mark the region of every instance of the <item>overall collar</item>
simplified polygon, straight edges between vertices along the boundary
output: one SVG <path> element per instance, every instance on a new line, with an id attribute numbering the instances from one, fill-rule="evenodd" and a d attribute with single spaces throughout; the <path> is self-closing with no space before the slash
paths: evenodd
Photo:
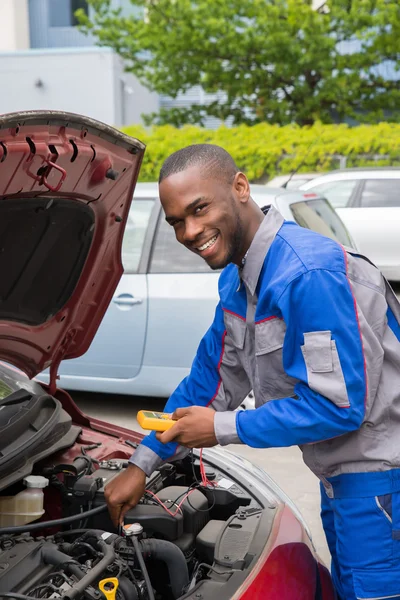
<path id="1" fill-rule="evenodd" d="M 268 211 L 255 235 L 251 244 L 244 258 L 244 265 L 239 271 L 239 275 L 246 285 L 252 295 L 254 295 L 265 258 L 266 255 L 274 240 L 277 233 L 284 222 L 284 218 L 272 205 Z"/>

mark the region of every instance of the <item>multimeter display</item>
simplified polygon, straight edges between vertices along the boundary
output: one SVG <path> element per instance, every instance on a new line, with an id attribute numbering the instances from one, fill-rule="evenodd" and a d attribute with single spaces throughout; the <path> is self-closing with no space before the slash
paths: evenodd
<path id="1" fill-rule="evenodd" d="M 166 419 L 170 419 L 170 414 L 166 413 L 157 412 L 153 411 L 141 411 L 143 414 L 145 418 L 149 418 Z"/>
<path id="2" fill-rule="evenodd" d="M 137 419 L 140 426 L 144 429 L 158 431 L 165 431 L 174 425 L 177 422 L 171 419 L 171 414 L 154 411 L 139 411 L 137 415 Z"/>

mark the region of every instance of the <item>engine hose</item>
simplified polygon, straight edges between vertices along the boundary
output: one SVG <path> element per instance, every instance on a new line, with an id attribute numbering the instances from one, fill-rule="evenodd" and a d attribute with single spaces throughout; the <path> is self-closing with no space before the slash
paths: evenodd
<path id="1" fill-rule="evenodd" d="M 31 600 L 32 598 L 32 596 L 30 596 L 23 594 L 9 592 L 5 593 L 4 592 L 0 593 L 0 598 L 9 598 L 17 600 Z"/>
<path id="2" fill-rule="evenodd" d="M 184 555 L 180 548 L 171 542 L 165 540 L 155 539 L 146 539 L 140 541 L 140 545 L 144 559 L 154 559 L 159 560 L 165 563 L 168 569 L 169 576 L 173 597 L 178 599 L 182 594 L 184 589 L 189 583 L 189 577 L 187 563 Z"/>
<path id="3" fill-rule="evenodd" d="M 119 584 L 119 588 L 125 600 L 139 600 L 139 592 L 135 585 L 126 576 L 121 576 L 118 578 Z M 84 539 L 91 537 L 95 537 L 97 542 L 105 532 L 101 530 L 89 529 L 81 530 L 71 530 L 66 532 L 62 532 L 56 536 L 64 537 L 66 536 L 77 535 Z M 63 552 L 52 549 L 52 553 L 48 558 L 48 564 L 52 564 L 56 565 L 71 559 L 68 555 Z M 116 539 L 123 540 L 119 536 L 112 534 L 104 541 L 108 544 L 115 542 Z M 72 543 L 65 542 L 60 544 L 60 547 L 66 552 L 73 547 Z M 85 575 L 81 570 L 80 575 L 72 570 L 73 564 L 68 565 L 69 570 L 75 574 L 80 579 Z M 43 556 L 47 563 L 47 554 Z M 45 547 L 50 550 L 52 546 Z"/>
<path id="4" fill-rule="evenodd" d="M 16 534 L 34 531 L 64 525 L 89 518 L 107 510 L 107 505 L 105 504 L 86 511 L 71 516 L 49 521 L 37 522 L 20 526 L 0 528 L 0 536 L 6 534 Z"/>
<path id="5" fill-rule="evenodd" d="M 145 582 L 147 590 L 149 600 L 155 600 L 155 598 L 151 582 L 149 576 L 147 568 L 145 564 L 144 559 L 142 555 L 142 549 L 136 536 L 133 536 L 131 539 L 136 553 L 137 559 L 143 575 Z"/>
<path id="6" fill-rule="evenodd" d="M 128 578 L 124 576 L 120 576 L 118 579 L 119 585 L 119 589 L 124 597 L 124 600 L 139 600 L 139 596 L 138 591 L 135 586 Z"/>
<path id="7" fill-rule="evenodd" d="M 81 536 L 85 535 L 87 537 L 89 533 L 93 537 L 97 539 L 104 539 L 101 537 L 105 534 L 109 534 L 107 538 L 103 540 L 110 543 L 110 541 L 114 541 L 117 539 L 123 539 L 116 534 L 112 534 L 104 530 L 95 529 L 91 528 L 84 529 L 78 529 L 63 531 L 61 531 L 55 534 L 56 539 L 64 538 L 68 536 Z"/>
<path id="8" fill-rule="evenodd" d="M 42 547 L 42 558 L 46 564 L 56 566 L 61 565 L 65 565 L 65 569 L 74 575 L 80 580 L 86 575 L 80 568 L 78 563 L 74 564 L 73 559 L 68 555 L 55 548 L 54 545 L 50 544 Z"/>
<path id="9" fill-rule="evenodd" d="M 91 568 L 89 573 L 85 574 L 83 578 L 73 585 L 73 587 L 64 594 L 63 599 L 70 600 L 74 600 L 83 594 L 88 587 L 92 585 L 104 576 L 104 573 L 108 567 L 115 561 L 115 554 L 113 545 L 108 545 L 102 540 L 98 540 L 98 544 L 102 553 L 104 554 L 103 558 L 93 567 Z"/>

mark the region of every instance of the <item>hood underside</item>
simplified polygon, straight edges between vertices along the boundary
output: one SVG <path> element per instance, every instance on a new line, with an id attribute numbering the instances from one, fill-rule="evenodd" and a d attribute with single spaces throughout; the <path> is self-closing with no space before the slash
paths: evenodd
<path id="1" fill-rule="evenodd" d="M 83 116 L 60 112 L 34 112 L 8 114 L 0 117 L 0 359 L 13 364 L 32 377 L 50 366 L 53 387 L 58 366 L 62 359 L 80 356 L 87 350 L 98 328 L 122 274 L 121 249 L 123 235 L 145 147 L 142 143 L 108 126 Z"/>

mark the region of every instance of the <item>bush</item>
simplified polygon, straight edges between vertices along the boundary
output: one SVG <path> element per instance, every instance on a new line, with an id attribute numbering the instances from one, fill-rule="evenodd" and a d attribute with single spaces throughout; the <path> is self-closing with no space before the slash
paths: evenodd
<path id="1" fill-rule="evenodd" d="M 382 123 L 375 125 L 365 125 L 350 127 L 344 124 L 338 125 L 328 125 L 316 124 L 310 127 L 301 127 L 294 125 L 281 127 L 264 123 L 253 126 L 242 125 L 230 128 L 222 127 L 216 130 L 210 130 L 194 126 L 186 126 L 180 129 L 167 125 L 147 130 L 139 126 L 131 126 L 123 128 L 124 133 L 139 139 L 147 145 L 139 181 L 156 181 L 162 164 L 169 154 L 187 145 L 198 143 L 214 143 L 223 147 L 232 155 L 240 169 L 244 171 L 252 182 L 265 182 L 276 175 L 289 173 L 300 166 L 299 172 L 315 171 L 322 172 L 340 167 L 339 157 L 346 157 L 346 166 L 373 166 L 400 165 L 400 124 Z"/>

